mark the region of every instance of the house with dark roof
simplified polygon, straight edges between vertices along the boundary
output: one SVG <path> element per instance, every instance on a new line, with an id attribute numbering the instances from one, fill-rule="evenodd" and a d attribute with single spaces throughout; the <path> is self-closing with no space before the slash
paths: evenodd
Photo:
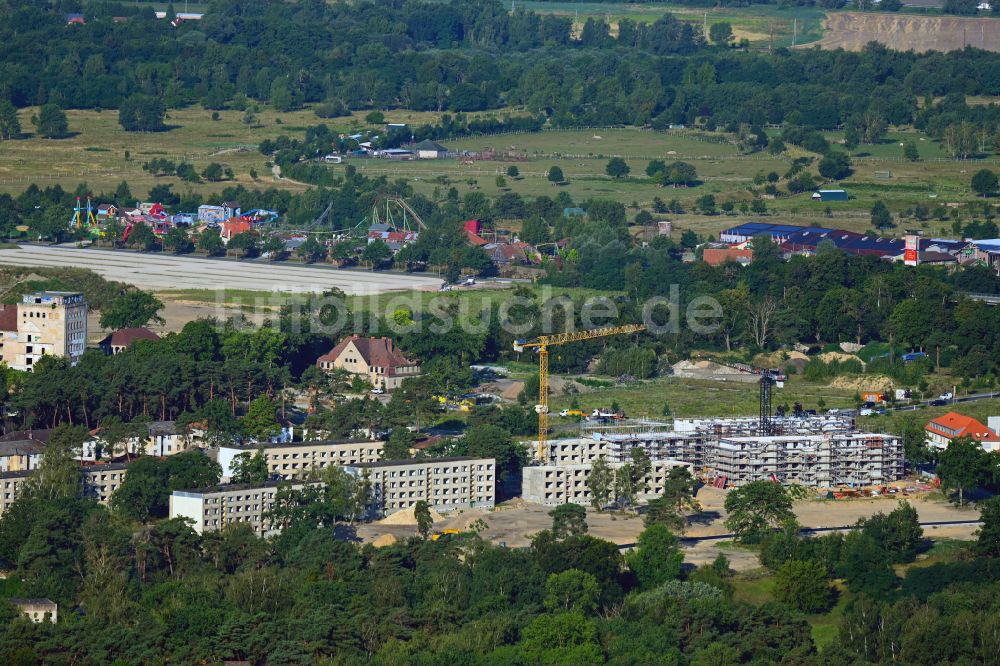
<path id="1" fill-rule="evenodd" d="M 447 157 L 448 152 L 447 148 L 436 142 L 428 139 L 420 142 L 413 146 L 413 150 L 419 159 L 438 159 Z"/>
<path id="2" fill-rule="evenodd" d="M 329 372 L 338 369 L 342 369 L 353 375 L 360 376 L 369 381 L 374 387 L 392 390 L 399 387 L 404 379 L 418 376 L 420 372 L 419 362 L 406 357 L 390 338 L 382 337 L 376 338 L 353 335 L 342 340 L 327 353 L 318 358 L 316 364 L 319 369 Z"/>
<path id="3" fill-rule="evenodd" d="M 160 336 L 145 327 L 131 327 L 118 330 L 109 335 L 99 342 L 99 347 L 108 355 L 114 355 L 122 352 L 129 348 L 136 340 L 159 340 Z"/>

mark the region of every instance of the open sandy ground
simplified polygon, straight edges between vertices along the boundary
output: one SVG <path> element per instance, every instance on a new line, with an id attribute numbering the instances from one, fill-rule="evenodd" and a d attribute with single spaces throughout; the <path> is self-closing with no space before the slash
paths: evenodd
<path id="1" fill-rule="evenodd" d="M 496 545 L 502 543 L 509 547 L 527 547 L 533 534 L 551 526 L 550 507 L 528 503 L 518 499 L 502 505 L 491 511 L 475 509 L 448 516 L 434 525 L 436 530 L 451 528 L 466 530 L 476 519 L 482 519 L 488 527 L 481 535 Z M 816 528 L 850 526 L 860 518 L 892 510 L 898 501 L 894 498 L 882 498 L 821 501 L 809 500 L 796 502 L 794 509 L 800 523 L 805 527 Z M 728 533 L 724 525 L 726 513 L 723 507 L 726 491 L 704 486 L 697 495 L 703 512 L 693 520 L 684 537 L 720 537 Z M 634 543 L 644 526 L 640 516 L 600 513 L 588 508 L 589 534 L 623 545 Z M 734 547 L 726 539 L 717 541 L 684 542 L 685 561 L 696 565 L 712 561 L 721 552 L 729 558 L 734 569 L 747 570 L 760 567 L 755 552 Z M 966 507 L 961 509 L 944 501 L 937 495 L 926 496 L 914 495 L 905 498 L 917 509 L 921 522 L 978 520 L 978 510 Z M 357 531 L 362 541 L 371 542 L 386 533 L 402 539 L 417 533 L 414 526 L 388 526 L 375 523 L 360 525 Z M 925 527 L 925 536 L 932 538 L 972 539 L 976 526 Z"/>
<path id="2" fill-rule="evenodd" d="M 860 51 L 868 42 L 875 41 L 895 50 L 911 50 L 919 52 L 935 50 L 940 51 L 958 50 L 968 46 L 991 51 L 1000 51 L 1000 20 L 986 17 L 924 16 L 886 13 L 837 12 L 828 14 L 824 22 L 824 35 L 822 39 L 802 47 L 842 48 L 846 50 Z"/>

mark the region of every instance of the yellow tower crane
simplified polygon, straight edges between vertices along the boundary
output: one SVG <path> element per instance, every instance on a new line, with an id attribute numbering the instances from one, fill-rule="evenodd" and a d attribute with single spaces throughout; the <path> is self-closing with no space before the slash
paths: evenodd
<path id="1" fill-rule="evenodd" d="M 541 336 L 530 341 L 520 340 L 515 341 L 513 347 L 516 352 L 521 352 L 529 348 L 537 348 L 539 357 L 539 402 L 535 407 L 538 417 L 538 435 L 537 458 L 543 462 L 547 459 L 546 452 L 546 444 L 548 432 L 548 347 L 620 334 L 629 334 L 643 331 L 647 328 L 643 325 L 624 325 L 586 330 L 582 331 Z"/>

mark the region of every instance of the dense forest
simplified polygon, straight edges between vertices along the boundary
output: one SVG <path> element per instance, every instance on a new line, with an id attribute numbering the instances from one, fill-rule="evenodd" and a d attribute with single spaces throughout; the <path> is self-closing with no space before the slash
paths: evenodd
<path id="1" fill-rule="evenodd" d="M 793 530 L 757 532 L 761 562 L 773 572 L 775 601 L 755 605 L 738 599 L 737 583 L 725 557 L 698 567 L 686 565 L 676 537 L 661 523 L 649 520 L 633 551 L 623 554 L 615 544 L 589 536 L 581 507 L 566 505 L 552 512 L 553 527 L 537 534 L 529 548 L 513 549 L 491 545 L 472 532 L 435 541 L 418 537 L 378 549 L 339 538 L 311 514 L 297 516 L 277 538 L 262 541 L 244 524 L 200 536 L 179 518 L 143 525 L 121 513 L 40 484 L 34 494 L 19 500 L 0 520 L 0 559 L 17 574 L 6 586 L 21 595 L 47 597 L 59 602 L 59 624 L 31 624 L 0 599 L 0 654 L 8 664 L 80 664 L 216 663 L 240 659 L 252 664 L 610 664 L 725 665 L 745 663 L 838 666 L 856 664 L 982 664 L 995 662 L 1000 593 L 1000 504 L 990 504 L 980 538 L 930 566 L 912 566 L 899 577 L 892 566 L 908 565 L 926 547 L 915 513 L 909 504 L 860 522 L 851 532 L 814 538 L 797 536 Z M 817 650 L 809 620 L 821 619 L 842 593 L 852 597 L 834 622 L 834 634 Z"/>
<path id="2" fill-rule="evenodd" d="M 553 126 L 692 123 L 700 117 L 716 125 L 796 122 L 829 129 L 874 109 L 891 124 L 911 123 L 924 96 L 1000 94 L 1000 56 L 972 49 L 947 53 L 899 53 L 872 44 L 862 52 L 782 50 L 769 54 L 708 44 L 695 26 L 667 14 L 650 24 L 622 19 L 614 36 L 604 20 L 589 19 L 578 38 L 572 35 L 570 18 L 513 11 L 500 2 L 360 2 L 356 3 L 219 1 L 210 4 L 203 20 L 172 26 L 168 20 L 156 20 L 148 6 L 89 2 L 85 7 L 87 25 L 66 25 L 65 3 L 47 7 L 36 2 L 3 0 L 4 23 L 0 26 L 0 97 L 20 107 L 50 103 L 65 108 L 116 108 L 136 92 L 174 108 L 199 102 L 209 108 L 240 107 L 263 100 L 282 111 L 313 102 L 329 114 L 337 109 L 386 108 L 464 112 L 514 106 L 545 115 Z"/>

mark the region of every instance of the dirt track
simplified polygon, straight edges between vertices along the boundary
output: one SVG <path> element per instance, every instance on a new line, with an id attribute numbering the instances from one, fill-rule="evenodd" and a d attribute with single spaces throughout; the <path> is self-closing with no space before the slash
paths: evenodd
<path id="1" fill-rule="evenodd" d="M 820 41 L 811 43 L 807 47 L 818 46 L 827 49 L 842 48 L 846 50 L 859 51 L 869 42 L 876 41 L 896 50 L 929 51 L 933 50 L 942 51 L 956 50 L 970 46 L 1000 53 L 1000 20 L 991 18 L 962 18 L 951 16 L 919 16 L 882 13 L 840 12 L 827 15 L 824 23 L 824 37 Z"/>

